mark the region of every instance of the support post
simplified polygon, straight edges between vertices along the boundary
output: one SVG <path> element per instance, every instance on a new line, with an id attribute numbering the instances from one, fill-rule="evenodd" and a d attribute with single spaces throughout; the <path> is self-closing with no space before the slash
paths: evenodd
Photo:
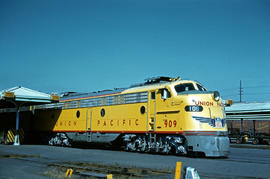
<path id="1" fill-rule="evenodd" d="M 243 118 L 241 118 L 240 129 L 240 135 L 242 135 L 244 131 L 243 128 Z"/>
<path id="2" fill-rule="evenodd" d="M 19 116 L 20 110 L 18 105 L 16 113 L 16 133 L 14 141 L 14 144 L 12 144 L 16 146 L 20 145 L 19 134 Z"/>
<path id="3" fill-rule="evenodd" d="M 240 104 L 242 101 L 243 90 L 242 85 L 242 81 L 240 79 L 240 90 L 239 88 L 240 92 Z"/>
<path id="4" fill-rule="evenodd" d="M 256 126 L 255 122 L 257 121 L 253 120 L 253 137 L 256 137 Z"/>
<path id="5" fill-rule="evenodd" d="M 175 175 L 175 179 L 180 179 L 181 177 L 181 176 L 182 162 L 177 162 L 176 164 Z"/>
<path id="6" fill-rule="evenodd" d="M 112 174 L 108 174 L 107 177 L 107 179 L 113 179 L 113 175 Z"/>

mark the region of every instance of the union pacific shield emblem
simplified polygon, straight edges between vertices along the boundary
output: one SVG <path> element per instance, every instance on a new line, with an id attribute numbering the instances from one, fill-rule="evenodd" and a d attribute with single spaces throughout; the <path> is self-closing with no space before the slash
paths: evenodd
<path id="1" fill-rule="evenodd" d="M 217 118 L 214 119 L 205 117 L 193 116 L 191 117 L 198 121 L 202 123 L 207 123 L 211 126 L 217 128 L 223 128 L 225 126 L 226 122 L 226 120 L 225 119 Z"/>

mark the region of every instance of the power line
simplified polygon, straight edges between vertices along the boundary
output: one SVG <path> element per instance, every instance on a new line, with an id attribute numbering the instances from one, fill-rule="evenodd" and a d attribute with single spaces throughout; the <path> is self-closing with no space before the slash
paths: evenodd
<path id="1" fill-rule="evenodd" d="M 254 96 L 259 95 L 269 95 L 270 93 L 270 92 L 267 92 L 263 93 L 246 93 L 245 95 L 251 96 L 249 95 L 253 96 L 256 95 Z"/>
<path id="2" fill-rule="evenodd" d="M 270 86 L 270 85 L 258 85 L 256 86 L 247 86 L 244 88 L 263 88 L 261 87 L 265 88 L 269 88 Z"/>
<path id="3" fill-rule="evenodd" d="M 237 88 L 239 87 L 236 87 L 232 88 L 220 89 L 220 91 L 235 90 L 239 89 Z"/>
<path id="4" fill-rule="evenodd" d="M 242 94 L 243 90 L 242 85 L 242 81 L 240 79 L 240 90 L 239 88 L 240 94 L 240 102 L 242 102 Z"/>
<path id="5" fill-rule="evenodd" d="M 265 89 L 270 88 L 270 85 L 264 84 L 261 84 L 257 85 L 245 86 L 245 89 L 256 88 L 267 88 Z M 227 91 L 230 90 L 228 91 L 235 90 L 239 90 L 239 87 L 233 87 L 229 88 L 219 89 L 221 91 Z"/>

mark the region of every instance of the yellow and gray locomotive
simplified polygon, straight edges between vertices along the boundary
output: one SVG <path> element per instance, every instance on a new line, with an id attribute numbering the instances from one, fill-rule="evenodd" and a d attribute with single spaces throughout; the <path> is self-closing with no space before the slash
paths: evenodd
<path id="1" fill-rule="evenodd" d="M 223 103 L 217 91 L 207 91 L 200 83 L 189 80 L 180 80 L 180 78 L 159 77 L 147 79 L 143 84 L 135 85 L 129 88 L 104 91 L 93 93 L 86 93 L 82 94 L 76 93 L 62 97 L 59 103 L 46 105 L 46 109 L 38 110 L 35 114 L 36 119 L 35 130 L 54 133 L 48 144 L 55 145 L 70 145 L 70 141 L 77 142 L 106 143 L 112 143 L 115 141 L 121 141 L 126 150 L 130 151 L 170 153 L 178 154 L 197 153 L 203 153 L 207 156 L 214 157 L 219 157 L 228 156 L 229 152 L 229 141 Z"/>

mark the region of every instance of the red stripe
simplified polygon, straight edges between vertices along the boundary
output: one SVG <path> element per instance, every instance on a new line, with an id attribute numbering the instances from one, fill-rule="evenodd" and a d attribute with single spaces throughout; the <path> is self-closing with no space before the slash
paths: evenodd
<path id="1" fill-rule="evenodd" d="M 149 133 L 153 133 L 166 134 L 181 134 L 184 132 L 182 131 L 154 131 L 156 132 L 153 131 L 151 132 L 147 132 Z"/>
<path id="2" fill-rule="evenodd" d="M 69 132 L 82 133 L 89 132 L 98 133 L 96 132 L 103 133 L 148 133 L 146 132 L 151 133 L 159 133 L 166 134 L 164 133 L 171 134 L 179 134 L 184 132 L 178 131 L 155 131 L 157 132 L 151 131 L 95 131 L 79 130 L 74 130 L 76 131 L 72 130 L 68 131 L 69 130 L 53 130 L 53 132 Z"/>
<path id="3" fill-rule="evenodd" d="M 165 134 L 178 134 L 191 135 L 217 135 L 216 132 L 217 131 L 95 131 L 79 130 L 73 130 L 69 131 L 65 130 L 61 131 L 62 130 L 53 130 L 53 132 L 66 132 L 83 133 L 89 132 L 98 133 L 96 132 L 103 133 L 145 133 L 149 132 L 147 133 Z"/>
<path id="4" fill-rule="evenodd" d="M 100 95 L 92 96 L 84 97 L 76 98 L 72 98 L 68 99 L 60 100 L 60 102 L 69 101 L 77 100 L 82 99 L 88 99 L 97 97 L 108 96 L 122 93 L 120 92 L 116 93 L 113 93 Z"/>
<path id="5" fill-rule="evenodd" d="M 95 133 L 99 132 L 100 133 L 146 133 L 146 131 L 94 131 L 80 130 L 76 131 L 75 129 L 75 131 L 73 130 L 67 131 L 69 130 L 53 130 L 53 132 L 67 132 L 82 133 L 91 132 Z"/>
<path id="6" fill-rule="evenodd" d="M 212 133 L 210 132 L 215 133 L 218 131 L 201 131 L 197 130 L 199 131 L 183 131 L 185 132 L 196 133 L 198 132 L 205 133 L 203 132 Z"/>
<path id="7" fill-rule="evenodd" d="M 53 132 L 70 132 L 79 133 L 92 132 L 90 131 L 83 130 L 79 130 L 73 131 L 74 130 L 69 131 L 65 130 L 53 130 Z"/>

